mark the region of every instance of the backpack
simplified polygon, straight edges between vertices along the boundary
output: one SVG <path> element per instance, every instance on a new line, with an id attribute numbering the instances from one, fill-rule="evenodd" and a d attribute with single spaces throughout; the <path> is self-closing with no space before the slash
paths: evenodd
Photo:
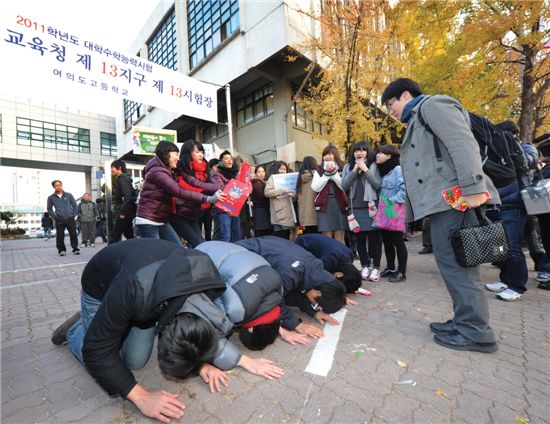
<path id="1" fill-rule="evenodd" d="M 499 130 L 486 118 L 467 111 L 470 119 L 470 128 L 479 146 L 482 163 L 482 167 L 485 174 L 490 177 L 496 188 L 500 188 L 512 183 L 517 179 L 517 173 L 509 146 L 509 142 L 504 132 Z M 433 136 L 435 153 L 438 160 L 441 160 L 441 152 L 438 142 L 438 138 L 424 119 L 420 107 L 417 114 L 420 124 Z"/>
<path id="2" fill-rule="evenodd" d="M 508 144 L 508 148 L 510 152 L 510 155 L 516 171 L 516 177 L 521 180 L 529 171 L 529 167 L 525 153 L 521 144 L 511 132 L 504 131 L 504 135 Z"/>

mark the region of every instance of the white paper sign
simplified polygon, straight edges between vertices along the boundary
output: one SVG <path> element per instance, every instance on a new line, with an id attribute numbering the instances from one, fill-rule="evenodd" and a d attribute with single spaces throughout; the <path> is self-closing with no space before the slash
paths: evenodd
<path id="1" fill-rule="evenodd" d="M 5 85 L 12 80 L 24 80 L 27 86 L 37 90 L 55 87 L 60 90 L 93 96 L 110 97 L 115 96 L 185 115 L 217 123 L 217 86 L 202 82 L 139 57 L 111 49 L 106 45 L 97 43 L 91 38 L 78 34 L 66 32 L 63 28 L 50 25 L 36 16 L 11 15 L 0 11 L 0 56 L 2 60 L 2 76 Z M 86 98 L 82 102 L 82 108 L 86 109 Z"/>
<path id="2" fill-rule="evenodd" d="M 293 172 L 295 173 L 272 174 L 275 189 L 282 189 L 286 188 L 292 190 L 290 191 L 295 192 L 296 188 L 297 180 L 298 176 L 298 172 Z"/>

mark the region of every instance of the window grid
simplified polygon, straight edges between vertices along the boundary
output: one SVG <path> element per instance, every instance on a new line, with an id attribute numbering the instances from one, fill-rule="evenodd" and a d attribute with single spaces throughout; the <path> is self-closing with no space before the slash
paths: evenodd
<path id="1" fill-rule="evenodd" d="M 239 8 L 238 0 L 188 0 L 187 4 L 188 22 L 189 58 L 190 68 L 192 69 L 200 63 L 218 46 L 240 28 Z"/>
<path id="2" fill-rule="evenodd" d="M 116 157 L 117 153 L 116 135 L 110 133 L 100 132 L 100 145 L 101 155 L 106 156 L 111 156 Z"/>
<path id="3" fill-rule="evenodd" d="M 2 116 L 0 113 L 0 142 L 1 144 L 3 140 L 2 139 Z"/>
<path id="4" fill-rule="evenodd" d="M 124 108 L 125 128 L 127 129 L 131 127 L 133 123 L 137 121 L 141 117 L 142 113 L 142 104 L 134 101 L 124 99 Z"/>
<path id="5" fill-rule="evenodd" d="M 177 59 L 177 43 L 175 19 L 175 8 L 166 19 L 147 45 L 148 49 L 148 59 L 153 62 L 170 69 L 177 70 L 178 66 Z"/>
<path id="6" fill-rule="evenodd" d="M 261 118 L 273 112 L 273 94 L 272 83 L 269 83 L 249 94 L 248 95 L 237 100 L 237 126 L 239 127 Z"/>
<path id="7" fill-rule="evenodd" d="M 90 133 L 89 129 L 78 128 L 70 126 L 18 117 L 16 118 L 17 136 L 17 144 L 52 149 L 65 150 L 83 153 L 90 153 Z"/>

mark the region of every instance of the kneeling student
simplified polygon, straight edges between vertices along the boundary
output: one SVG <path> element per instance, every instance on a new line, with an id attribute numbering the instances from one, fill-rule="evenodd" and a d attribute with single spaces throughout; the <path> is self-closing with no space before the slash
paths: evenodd
<path id="1" fill-rule="evenodd" d="M 119 395 L 132 401 L 144 415 L 167 423 L 170 418 L 180 419 L 183 415 L 185 406 L 177 399 L 177 395 L 166 391 L 150 392 L 137 383 L 130 369 L 139 369 L 146 364 L 152 352 L 155 335 L 158 334 L 158 361 L 162 374 L 180 379 L 197 372 L 213 388 L 219 389 L 221 384 L 226 384 L 227 378 L 219 369 L 209 364 L 224 366 L 228 358 L 236 358 L 233 363 L 253 373 L 280 376 L 283 371 L 270 364 L 238 354 L 224 336 L 233 328 L 221 310 L 212 302 L 225 291 L 225 285 L 211 259 L 203 252 L 183 248 L 172 242 L 142 237 L 110 245 L 96 254 L 85 267 L 82 275 L 81 312 L 62 324 L 53 334 L 52 342 L 57 345 L 67 342 L 72 354 L 86 366 L 89 372 L 110 395 Z"/>

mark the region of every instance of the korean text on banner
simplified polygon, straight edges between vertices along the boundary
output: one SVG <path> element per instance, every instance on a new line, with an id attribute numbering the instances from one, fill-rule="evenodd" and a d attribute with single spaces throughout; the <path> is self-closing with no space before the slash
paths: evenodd
<path id="1" fill-rule="evenodd" d="M 6 81 L 18 81 L 25 80 L 24 84 L 37 92 L 44 88 L 54 87 L 59 90 L 72 90 L 79 95 L 100 98 L 104 101 L 106 95 L 119 97 L 185 115 L 217 123 L 217 86 L 197 80 L 139 57 L 111 49 L 107 45 L 99 44 L 86 34 L 69 33 L 65 29 L 40 20 L 40 16 L 26 16 L 11 14 L 0 11 L 0 55 L 4 64 L 2 71 Z M 83 108 L 86 104 L 86 99 L 82 98 Z"/>
<path id="2" fill-rule="evenodd" d="M 161 140 L 170 141 L 168 142 L 176 143 L 177 139 L 177 130 L 170 130 L 150 128 L 140 127 L 132 127 L 132 146 L 134 154 L 150 155 L 154 155 L 156 147 Z"/>

